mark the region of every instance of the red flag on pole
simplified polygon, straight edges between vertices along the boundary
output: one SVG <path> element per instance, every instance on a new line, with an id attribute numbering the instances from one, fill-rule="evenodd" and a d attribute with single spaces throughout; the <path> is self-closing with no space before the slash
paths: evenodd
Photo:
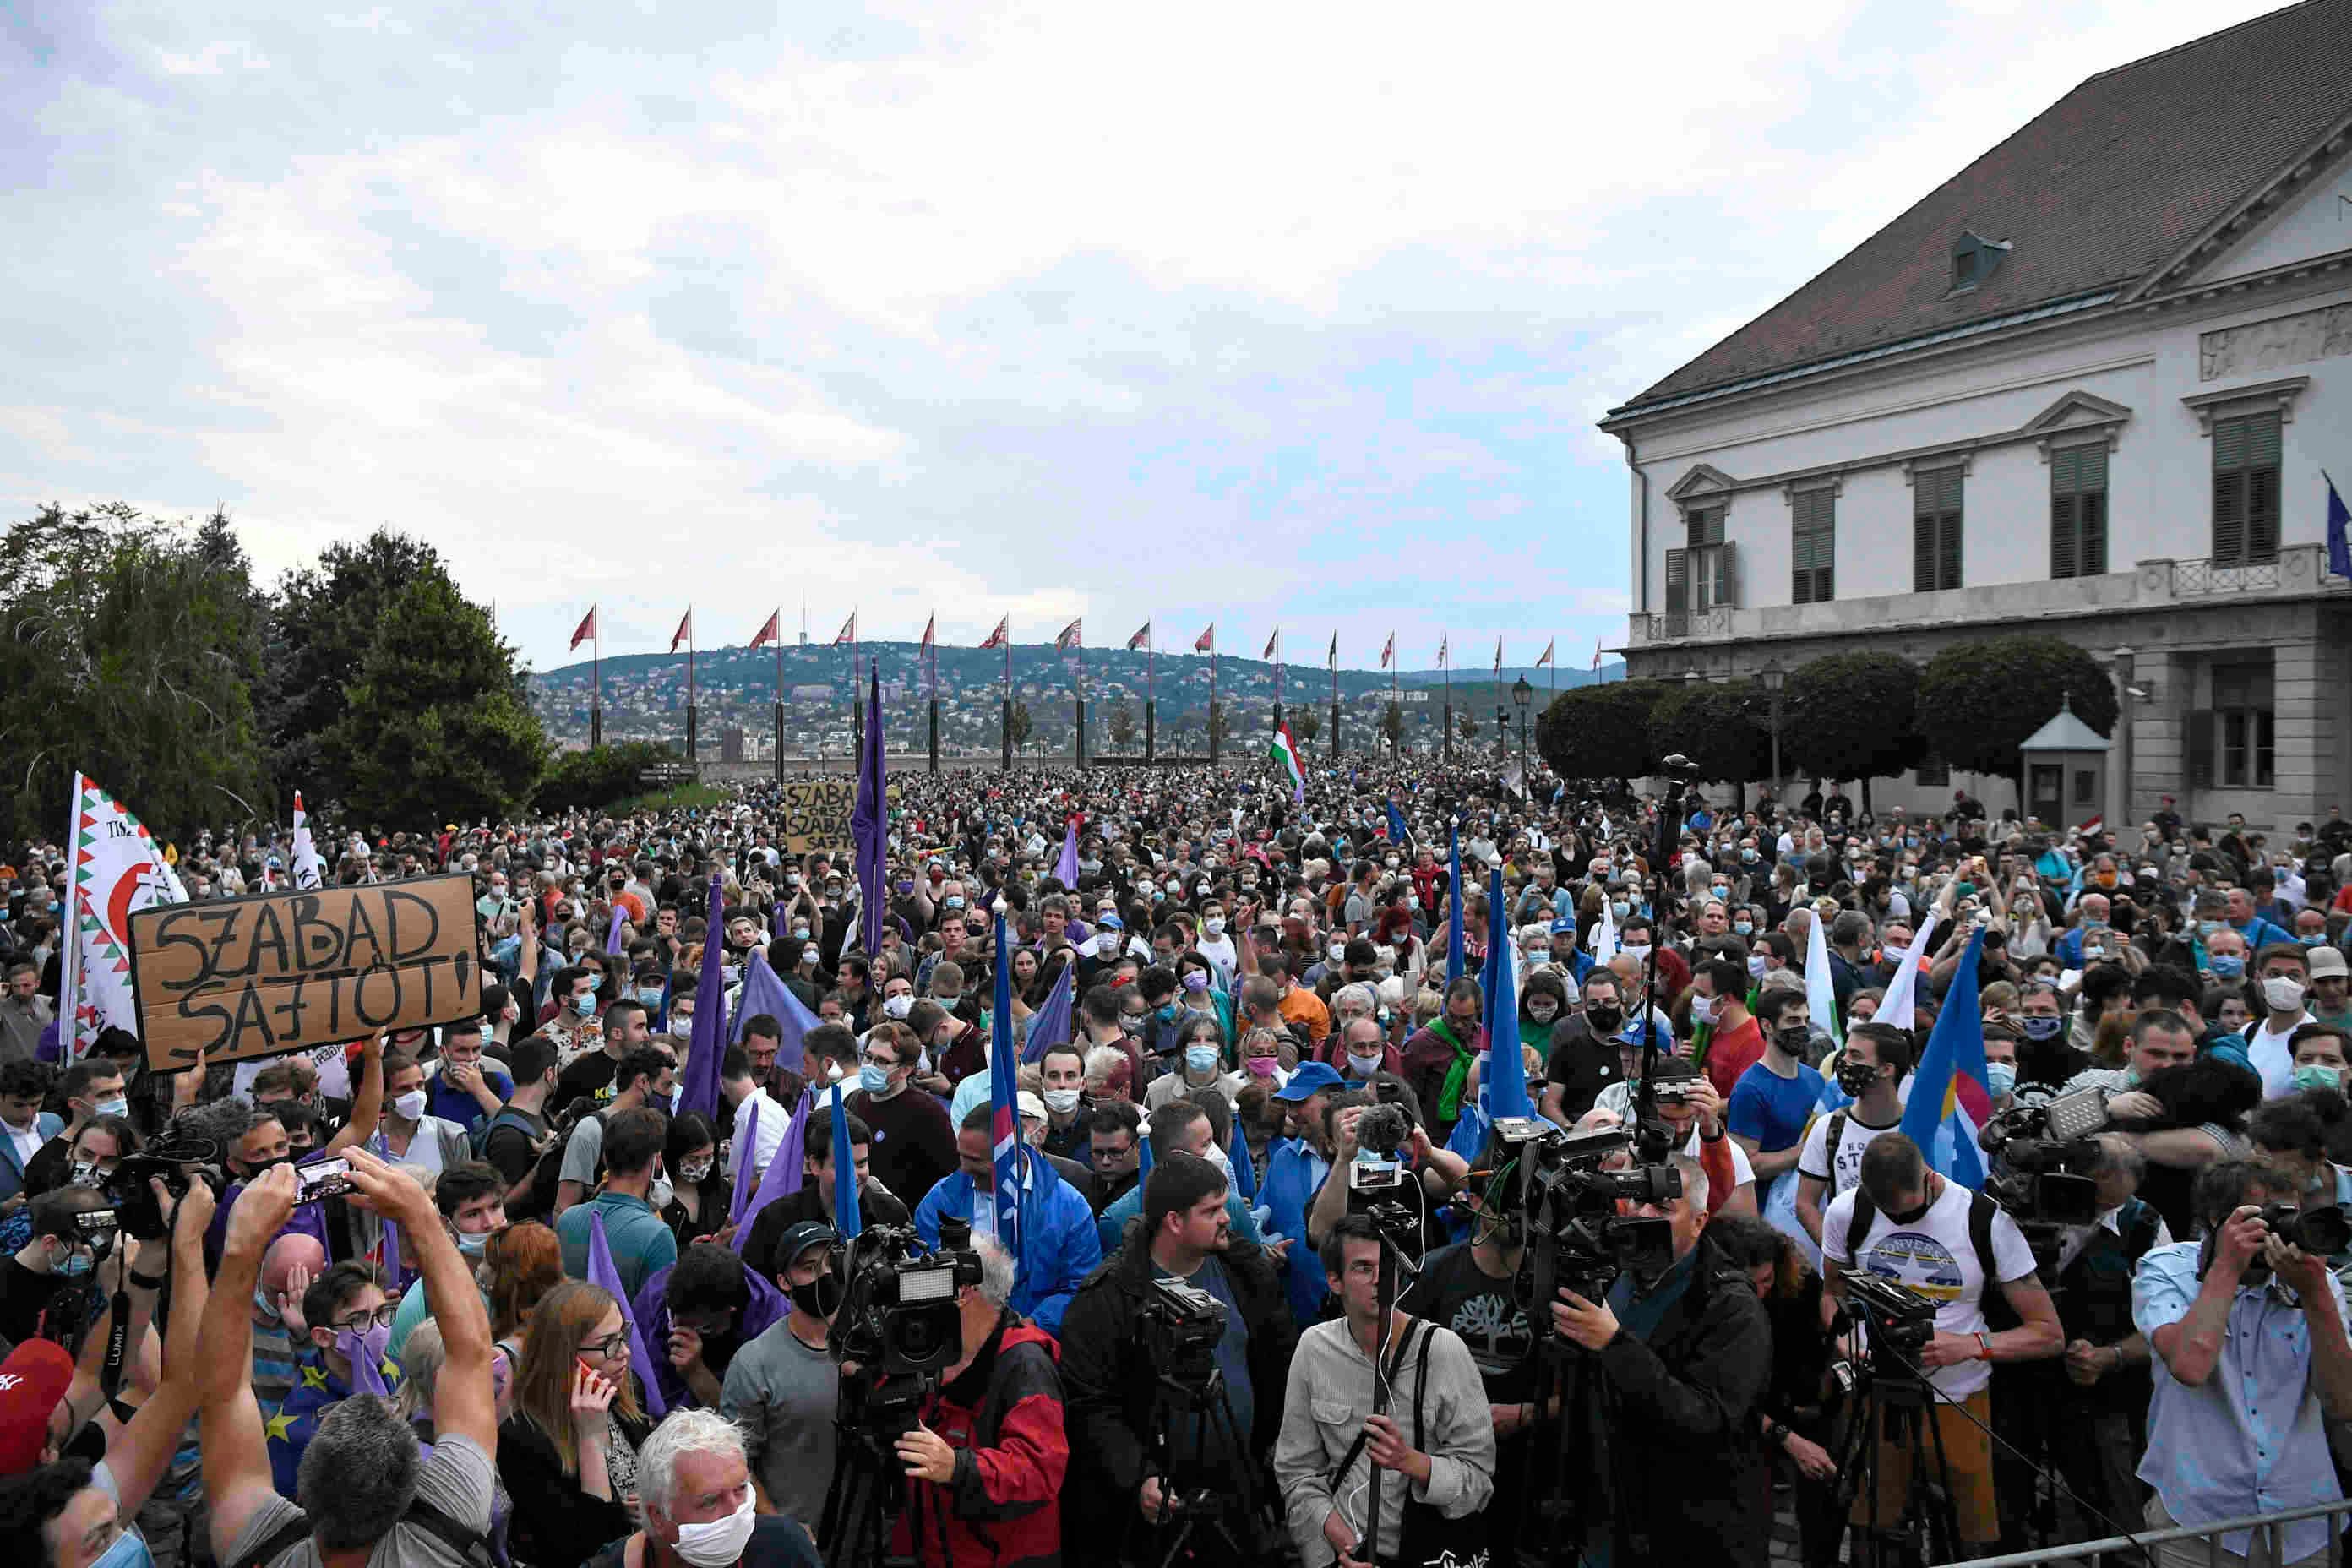
<path id="1" fill-rule="evenodd" d="M 1066 650 L 1082 646 L 1082 618 L 1074 619 L 1056 637 L 1056 647 L 1060 650 Z"/>
<path id="2" fill-rule="evenodd" d="M 979 647 L 982 650 L 1004 647 L 1008 643 L 1009 616 L 1001 619 L 997 626 Z"/>
<path id="3" fill-rule="evenodd" d="M 1150 646 L 1151 622 L 1148 621 L 1128 640 L 1126 647 L 1129 650 L 1149 650 Z"/>
<path id="4" fill-rule="evenodd" d="M 1601 667 L 1601 642 L 1600 638 L 1596 638 L 1596 645 L 1591 662 L 1591 668 L 1597 670 Z"/>
<path id="5" fill-rule="evenodd" d="M 1389 668 L 1393 660 L 1395 634 L 1391 632 L 1384 644 L 1380 659 L 1380 668 Z"/>
<path id="6" fill-rule="evenodd" d="M 674 654 L 682 644 L 689 641 L 692 636 L 691 611 L 690 607 L 686 613 L 674 635 L 669 651 Z"/>
<path id="7" fill-rule="evenodd" d="M 934 647 L 935 634 L 935 615 L 928 620 L 921 640 L 921 647 L 928 650 Z"/>
<path id="8" fill-rule="evenodd" d="M 1214 624 L 1211 624 L 1195 642 L 1194 648 L 1195 653 L 1205 652 L 1214 654 Z"/>
<path id="9" fill-rule="evenodd" d="M 575 649 L 583 642 L 596 637 L 596 608 L 593 606 L 572 634 L 570 644 L 571 649 Z"/>
<path id="10" fill-rule="evenodd" d="M 854 644 L 857 639 L 857 612 L 854 610 L 834 640 L 832 645 L 837 647 L 845 644 Z"/>
<path id="11" fill-rule="evenodd" d="M 1278 626 L 1262 653 L 1262 659 L 1273 659 L 1279 644 L 1280 634 Z"/>
<path id="12" fill-rule="evenodd" d="M 1441 647 L 1438 658 L 1438 661 L 1441 668 L 1450 668 L 1450 633 L 1442 636 Z"/>
<path id="13" fill-rule="evenodd" d="M 1556 640 L 1548 643 L 1542 654 L 1536 662 L 1535 668 L 1541 668 L 1554 665 Z"/>
<path id="14" fill-rule="evenodd" d="M 780 639 L 780 609 L 773 612 L 749 644 L 750 648 L 754 649 Z"/>

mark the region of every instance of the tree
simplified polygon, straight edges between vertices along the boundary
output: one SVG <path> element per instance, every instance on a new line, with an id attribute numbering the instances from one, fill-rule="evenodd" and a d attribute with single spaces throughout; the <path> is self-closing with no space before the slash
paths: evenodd
<path id="1" fill-rule="evenodd" d="M 1917 701 L 1920 731 L 1932 752 L 1949 766 L 1969 772 L 2011 775 L 2020 768 L 2019 745 L 2066 705 L 2102 737 L 2112 733 L 2118 716 L 2117 700 L 2107 672 L 2088 653 L 2056 637 L 2021 635 L 1954 645 L 1932 658 L 1920 677 Z"/>
<path id="2" fill-rule="evenodd" d="M 1666 682 L 1644 679 L 1601 683 L 1565 690 L 1538 716 L 1535 737 L 1537 752 L 1556 774 L 1568 779 L 1631 778 L 1655 773 L 1662 749 L 1654 745 L 1649 732 L 1652 710 L 1669 689 Z"/>
<path id="3" fill-rule="evenodd" d="M 261 679 L 253 590 L 239 551 L 226 556 L 205 546 L 217 517 L 200 532 L 145 518 L 129 506 L 117 503 L 69 513 L 52 504 L 0 537 L 0 778 L 7 786 L 9 827 L 18 837 L 54 841 L 63 828 L 72 773 L 79 769 L 125 804 L 160 840 L 186 839 L 199 828 L 268 821 L 272 802 L 251 693 Z"/>
<path id="4" fill-rule="evenodd" d="M 1384 706 L 1380 727 L 1381 735 L 1390 744 L 1393 754 L 1400 751 L 1403 728 L 1403 714 L 1402 705 L 1393 700 Z"/>
<path id="5" fill-rule="evenodd" d="M 539 785 L 534 799 L 541 810 L 555 811 L 576 808 L 599 809 L 656 788 L 640 779 L 642 769 L 684 763 L 682 754 L 667 744 L 643 741 L 626 741 L 561 754 Z"/>
<path id="6" fill-rule="evenodd" d="M 1479 729 L 1475 713 L 1466 709 L 1457 713 L 1455 721 L 1458 737 L 1466 750 L 1471 744 Z"/>
<path id="7" fill-rule="evenodd" d="M 1292 721 L 1295 733 L 1302 742 L 1312 743 L 1319 735 L 1321 725 L 1320 721 L 1311 707 L 1303 706 L 1295 710 L 1296 715 Z"/>
<path id="8" fill-rule="evenodd" d="M 1660 755 L 1683 754 L 1695 765 L 1694 777 L 1703 782 L 1742 784 L 1767 777 L 1769 768 L 1769 733 L 1757 721 L 1766 699 L 1749 681 L 1721 685 L 1701 681 L 1673 686 L 1661 695 L 1651 713 L 1649 733 Z"/>
<path id="9" fill-rule="evenodd" d="M 1126 699 L 1122 698 L 1109 710 L 1107 721 L 1108 733 L 1115 745 L 1124 748 L 1132 741 L 1136 732 L 1136 722 L 1134 715 Z"/>
<path id="10" fill-rule="evenodd" d="M 341 799 L 352 820 L 417 826 L 435 821 L 504 816 L 529 803 L 545 769 L 548 747 L 540 723 L 521 694 L 510 648 L 496 636 L 483 609 L 465 600 L 437 564 L 411 581 L 385 604 L 352 684 L 343 716 L 327 731 L 325 752 L 348 776 Z"/>
<path id="11" fill-rule="evenodd" d="M 355 544 L 330 544 L 315 566 L 290 572 L 281 580 L 268 626 L 268 656 L 260 707 L 271 759 L 278 776 L 316 801 L 339 797 L 349 784 L 358 756 L 325 741 L 344 713 L 347 693 L 376 638 L 378 622 L 385 608 L 411 584 L 428 574 L 447 578 L 436 551 L 421 542 L 384 528 Z"/>
<path id="12" fill-rule="evenodd" d="M 1906 658 L 1888 653 L 1855 653 L 1815 658 L 1790 673 L 1784 692 L 1782 746 L 1784 765 L 1793 773 L 1824 779 L 1862 781 L 1864 812 L 1870 811 L 1870 779 L 1895 775 L 1921 765 L 1928 752 L 1918 730 L 1919 670 Z"/>
<path id="13" fill-rule="evenodd" d="M 1207 724 L 1207 732 L 1211 750 L 1221 752 L 1230 735 L 1230 726 L 1224 704 L 1219 701 L 1211 705 Z"/>
<path id="14" fill-rule="evenodd" d="M 1027 742 L 1034 730 L 1034 722 L 1025 700 L 1015 700 L 1010 711 L 1009 727 L 1013 748 L 1016 752 Z"/>

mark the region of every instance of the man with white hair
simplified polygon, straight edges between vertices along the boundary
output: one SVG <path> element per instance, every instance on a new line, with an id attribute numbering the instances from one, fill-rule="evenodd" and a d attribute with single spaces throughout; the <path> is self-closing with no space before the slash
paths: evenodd
<path id="1" fill-rule="evenodd" d="M 733 1422 L 706 1408 L 673 1412 L 646 1439 L 637 1455 L 637 1482 L 642 1528 L 588 1560 L 586 1568 L 816 1568 L 821 1560 L 806 1528 L 786 1514 L 758 1514 L 741 1431 Z"/>
<path id="2" fill-rule="evenodd" d="M 992 1237 L 975 1233 L 971 1244 L 981 1262 L 981 1279 L 958 1290 L 961 1354 L 924 1400 L 918 1426 L 897 1441 L 896 1451 L 908 1481 L 906 1509 L 892 1535 L 895 1554 L 914 1551 L 911 1521 L 920 1520 L 921 1562 L 929 1568 L 996 1568 L 1026 1562 L 1057 1560 L 1061 1548 L 1060 1495 L 1069 1459 L 1056 1341 L 1011 1309 L 1015 1263 Z"/>

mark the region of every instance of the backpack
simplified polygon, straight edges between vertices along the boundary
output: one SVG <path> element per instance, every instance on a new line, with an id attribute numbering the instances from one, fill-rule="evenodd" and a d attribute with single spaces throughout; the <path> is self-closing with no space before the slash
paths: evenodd
<path id="1" fill-rule="evenodd" d="M 552 1144 L 540 1156 L 530 1171 L 529 1197 L 511 1213 L 510 1219 L 539 1218 L 551 1214 L 556 1201 L 563 1157 L 572 1137 L 583 1123 L 594 1121 L 601 1127 L 605 1114 L 601 1111 L 590 1111 L 562 1123 Z M 601 1146 L 590 1185 L 601 1179 L 604 1167 Z M 511 1114 L 501 1111 L 501 1119 Z"/>
<path id="2" fill-rule="evenodd" d="M 396 1522 L 415 1525 L 439 1540 L 473 1568 L 494 1568 L 486 1537 L 465 1527 L 424 1499 L 414 1499 Z M 269 1568 L 278 1559 L 310 1537 L 313 1529 L 307 1515 L 298 1510 L 284 1525 L 263 1539 L 236 1568 Z"/>
<path id="3" fill-rule="evenodd" d="M 1979 1304 L 1987 1320 L 1987 1331 L 2000 1331 L 2021 1322 L 1998 1289 L 1999 1282 L 1991 1237 L 1994 1216 L 2000 1211 L 1994 1201 L 1980 1190 L 1972 1191 L 1969 1220 L 1969 1238 L 1985 1286 Z M 1846 1233 L 1845 1250 L 1850 1258 L 1859 1259 L 1859 1248 L 1878 1212 L 1867 1193 L 1858 1185 L 1854 1190 L 1855 1203 Z"/>

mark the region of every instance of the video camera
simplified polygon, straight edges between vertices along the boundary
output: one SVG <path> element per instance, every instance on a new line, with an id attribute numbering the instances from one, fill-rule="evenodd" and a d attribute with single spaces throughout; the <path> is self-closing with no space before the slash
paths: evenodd
<path id="1" fill-rule="evenodd" d="M 1199 1394 L 1211 1387 L 1216 1372 L 1214 1353 L 1226 1324 L 1226 1307 L 1211 1295 L 1170 1278 L 1153 1279 L 1137 1316 L 1136 1331 L 1147 1363 L 1162 1379 Z"/>
<path id="2" fill-rule="evenodd" d="M 1521 1303 L 1537 1311 L 1555 1299 L 1558 1287 L 1565 1285 L 1590 1300 L 1599 1300 L 1622 1269 L 1660 1270 L 1672 1262 L 1671 1225 L 1666 1219 L 1620 1216 L 1619 1203 L 1653 1204 L 1669 1202 L 1682 1192 L 1681 1173 L 1663 1163 L 1605 1170 L 1602 1163 L 1610 1155 L 1633 1148 L 1628 1133 L 1612 1129 L 1571 1135 L 1540 1118 L 1503 1118 L 1495 1124 L 1500 1206 L 1506 1215 L 1514 1215 L 1528 1249 L 1518 1282 Z"/>
<path id="3" fill-rule="evenodd" d="M 851 1245 L 843 1267 L 845 1282 L 831 1340 L 835 1361 L 855 1363 L 866 1379 L 933 1376 L 953 1364 L 962 1352 L 959 1290 L 981 1280 L 980 1257 L 971 1248 L 969 1223 L 943 1219 L 940 1248 L 926 1251 L 911 1226 L 868 1226 Z"/>
<path id="4" fill-rule="evenodd" d="M 1936 1332 L 1937 1303 L 1901 1284 L 1859 1268 L 1844 1275 L 1848 1305 L 1856 1309 L 1866 1329 L 1865 1346 L 1872 1353 L 1884 1349 L 1899 1352 L 1900 1363 L 1877 1368 L 1880 1377 L 1899 1376 L 1911 1366 Z"/>
<path id="5" fill-rule="evenodd" d="M 2102 1158 L 2094 1136 L 2108 1124 L 2103 1092 L 2090 1089 L 2039 1105 L 2019 1106 L 1990 1118 L 1979 1138 L 1980 1147 L 2000 1163 L 1982 1190 L 2023 1226 L 2053 1227 L 2093 1224 L 2099 1211 L 2093 1173 Z"/>
<path id="6" fill-rule="evenodd" d="M 125 1156 L 99 1186 L 110 1201 L 116 1227 L 138 1241 L 154 1240 L 164 1237 L 169 1229 L 161 1204 L 149 1182 L 159 1177 L 173 1201 L 184 1196 L 194 1180 L 203 1179 L 217 1197 L 222 1184 L 216 1171 L 223 1158 L 222 1145 L 210 1140 L 185 1138 L 152 1144 L 142 1152 Z"/>

